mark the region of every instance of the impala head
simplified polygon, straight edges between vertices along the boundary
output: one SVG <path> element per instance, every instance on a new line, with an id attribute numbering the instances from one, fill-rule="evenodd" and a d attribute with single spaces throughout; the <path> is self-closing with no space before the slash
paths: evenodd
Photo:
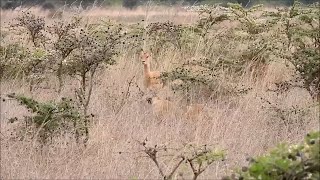
<path id="1" fill-rule="evenodd" d="M 156 93 L 152 92 L 149 92 L 148 97 L 147 95 L 146 100 L 149 104 L 153 104 L 154 100 L 159 100 L 159 98 Z"/>
<path id="2" fill-rule="evenodd" d="M 142 51 L 140 55 L 141 60 L 143 64 L 148 64 L 150 60 L 150 58 L 149 60 L 150 56 L 149 53 L 145 52 Z"/>

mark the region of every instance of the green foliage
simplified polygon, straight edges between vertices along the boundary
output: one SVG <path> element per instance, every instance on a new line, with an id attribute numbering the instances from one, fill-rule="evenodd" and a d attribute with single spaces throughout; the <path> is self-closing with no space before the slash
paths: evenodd
<path id="1" fill-rule="evenodd" d="M 30 91 L 32 91 L 33 87 L 43 81 L 46 77 L 47 73 L 49 69 L 49 55 L 44 49 L 40 48 L 31 49 L 25 48 L 19 44 L 13 43 L 6 46 L 0 46 L 0 63 L 3 70 L 2 72 L 4 77 L 9 79 L 14 78 L 25 78 L 29 84 Z"/>
<path id="2" fill-rule="evenodd" d="M 235 71 L 235 73 L 239 72 L 241 73 L 247 70 L 250 72 L 254 73 L 254 76 L 258 77 L 263 75 L 265 71 L 265 67 L 273 60 L 270 57 L 275 54 L 274 52 L 276 49 L 275 45 L 278 43 L 278 38 L 272 33 L 275 33 L 274 27 L 276 23 L 274 17 L 269 17 L 265 19 L 264 15 L 255 15 L 259 12 L 261 12 L 261 5 L 257 5 L 250 8 L 246 9 L 241 6 L 237 4 L 228 3 L 231 11 L 229 18 L 234 21 L 237 21 L 241 24 L 235 28 L 235 38 L 245 44 L 247 44 L 247 49 L 240 53 L 240 56 L 238 60 L 229 63 Z"/>
<path id="3" fill-rule="evenodd" d="M 59 93 L 63 86 L 64 76 L 76 77 L 80 85 L 76 91 L 77 105 L 81 108 L 83 117 L 87 117 L 87 112 L 97 69 L 115 64 L 116 56 L 122 51 L 125 55 L 130 55 L 148 47 L 151 51 L 156 63 L 160 61 L 160 57 L 172 58 L 166 52 L 174 52 L 174 57 L 178 57 L 179 61 L 172 62 L 169 69 L 161 75 L 165 81 L 172 81 L 171 88 L 187 96 L 195 91 L 197 95 L 213 98 L 224 96 L 237 95 L 249 91 L 250 87 L 238 87 L 243 74 L 249 74 L 254 81 L 264 76 L 269 62 L 276 60 L 292 64 L 299 76 L 297 80 L 302 83 L 311 95 L 319 98 L 320 65 L 319 22 L 318 4 L 308 6 L 296 3 L 290 8 L 278 8 L 271 11 L 262 9 L 260 5 L 244 8 L 240 5 L 230 3 L 228 8 L 217 6 L 195 6 L 188 9 L 199 13 L 199 19 L 195 25 L 181 25 L 169 21 L 146 24 L 140 23 L 125 25 L 110 21 L 101 21 L 95 24 L 85 22 L 83 18 L 74 17 L 69 21 L 58 20 L 49 26 L 45 26 L 44 18 L 36 16 L 29 12 L 24 12 L 16 19 L 17 23 L 11 26 L 18 35 L 28 34 L 28 38 L 33 42 L 34 47 L 27 47 L 23 44 L 13 43 L 1 44 L 0 53 L 2 77 L 7 78 L 14 77 L 21 78 L 26 77 L 30 83 L 30 91 L 50 73 L 55 73 L 59 80 Z M 85 120 L 84 127 L 88 127 L 89 122 Z M 10 39 L 1 34 L 5 40 Z M 227 27 L 222 30 L 221 26 Z"/>
<path id="4" fill-rule="evenodd" d="M 193 29 L 195 34 L 188 34 L 198 38 L 198 42 L 202 47 L 192 46 L 199 50 L 202 56 L 195 58 L 182 63 L 176 68 L 170 71 L 163 73 L 163 79 L 171 81 L 178 79 L 182 81 L 178 87 L 185 92 L 189 92 L 191 88 L 198 92 L 199 88 L 207 92 L 214 92 L 208 96 L 214 97 L 220 95 L 235 95 L 239 92 L 245 92 L 251 88 L 245 89 L 236 87 L 236 82 L 238 77 L 245 73 L 252 73 L 254 78 L 262 76 L 265 72 L 266 67 L 269 61 L 269 56 L 273 50 L 272 48 L 273 38 L 267 39 L 266 35 L 257 30 L 267 24 L 259 24 L 253 18 L 253 13 L 258 10 L 258 5 L 247 10 L 236 4 L 230 4 L 231 8 L 225 8 L 218 6 L 201 6 L 189 9 L 199 13 L 199 20 L 197 24 Z M 217 31 L 221 31 L 220 24 L 226 22 L 239 21 L 240 24 L 225 31 L 225 33 L 217 33 Z M 233 53 L 236 48 L 241 48 L 241 52 Z M 182 48 L 183 53 L 188 53 L 187 49 Z M 242 48 L 243 45 L 248 48 Z M 177 90 L 176 86 L 172 88 Z"/>
<path id="5" fill-rule="evenodd" d="M 34 47 L 25 47 L 20 43 L 15 42 L 13 43 L 11 42 L 7 44 L 5 43 L 1 47 L 0 54 L 1 68 L 3 69 L 3 73 L 4 77 L 9 78 L 25 78 L 30 84 L 30 90 L 32 91 L 34 85 L 38 84 L 43 81 L 49 69 L 49 58 L 50 54 L 45 50 L 45 43 L 46 39 L 44 35 L 45 25 L 45 21 L 43 17 L 38 17 L 33 14 L 29 12 L 24 12 L 14 19 L 17 22 L 10 23 L 10 30 L 13 30 L 13 33 L 17 35 L 23 34 L 27 34 L 28 41 L 31 41 Z M 44 45 L 41 47 L 40 45 Z"/>
<path id="6" fill-rule="evenodd" d="M 115 5 L 120 5 L 127 6 L 131 7 L 132 5 L 139 4 L 147 3 L 149 1 L 145 0 L 138 1 L 136 0 L 107 0 L 109 1 L 101 0 L 85 0 L 81 1 L 67 0 L 45 0 L 47 1 L 41 0 L 0 0 L 3 9 L 13 9 L 21 5 L 24 6 L 29 5 L 41 5 L 47 3 L 51 3 L 55 4 L 60 7 L 65 5 L 70 6 L 79 6 L 80 4 L 84 7 L 89 7 L 92 5 L 106 5 L 110 6 Z M 256 4 L 263 4 L 268 5 L 266 4 L 277 5 L 284 5 L 288 6 L 292 5 L 293 1 L 291 0 L 234 0 L 186 0 L 182 3 L 185 5 L 211 4 L 215 4 L 219 3 L 224 5 L 228 3 L 238 3 L 245 7 L 249 7 Z M 154 0 L 157 4 L 166 5 L 170 5 L 174 4 L 181 3 L 181 1 L 177 0 Z M 317 2 L 317 0 L 302 0 L 301 2 L 307 4 L 311 4 Z M 138 3 L 133 3 L 132 1 L 136 1 Z"/>
<path id="7" fill-rule="evenodd" d="M 79 33 L 76 37 L 76 41 L 78 46 L 76 50 L 71 53 L 69 58 L 67 61 L 67 66 L 73 70 L 68 73 L 82 76 L 83 74 L 91 71 L 97 68 L 100 64 L 111 65 L 115 63 L 114 57 L 119 53 L 117 48 L 120 43 L 121 45 L 122 31 L 122 27 L 112 24 L 104 24 L 102 25 L 94 26 L 87 28 L 81 28 Z"/>
<path id="8" fill-rule="evenodd" d="M 318 101 L 320 101 L 320 56 L 319 58 L 320 50 L 320 44 L 319 40 L 320 34 L 320 16 L 319 12 L 320 4 L 318 3 L 311 5 L 304 5 L 296 1 L 290 9 L 279 9 L 275 12 L 269 13 L 265 13 L 266 17 L 273 17 L 273 22 L 278 28 L 277 34 L 275 37 L 282 38 L 282 47 L 276 40 L 273 44 L 275 55 L 281 57 L 292 64 L 295 69 L 297 74 L 296 81 L 300 81 L 304 83 L 304 88 L 309 91 L 311 96 Z M 287 82 L 292 86 L 295 86 L 291 82 Z"/>
<path id="9" fill-rule="evenodd" d="M 30 40 L 36 48 L 40 46 L 40 43 L 44 43 L 45 39 L 43 32 L 45 27 L 45 22 L 44 17 L 38 17 L 35 15 L 29 12 L 24 12 L 16 18 L 14 19 L 18 22 L 11 24 L 12 29 L 13 28 L 17 28 L 21 27 L 27 30 Z"/>
<path id="10" fill-rule="evenodd" d="M 320 167 L 320 131 L 317 132 L 309 133 L 306 137 L 304 143 L 297 145 L 291 145 L 281 144 L 276 148 L 266 155 L 251 159 L 249 167 L 244 167 L 232 176 L 225 179 L 264 179 L 268 180 L 277 179 L 320 179 L 320 173 L 319 171 Z"/>
<path id="11" fill-rule="evenodd" d="M 198 22 L 197 28 L 194 30 L 199 31 L 199 32 L 202 37 L 204 37 L 209 31 L 213 26 L 213 25 L 217 24 L 226 20 L 228 20 L 228 15 L 224 14 L 222 14 L 212 13 L 213 9 L 211 7 L 205 6 L 201 6 L 199 10 L 198 11 L 200 18 Z"/>
<path id="12" fill-rule="evenodd" d="M 73 50 L 77 48 L 77 44 L 78 44 L 77 40 L 75 36 L 75 30 L 80 27 L 81 20 L 82 19 L 77 17 L 73 17 L 70 22 L 66 21 L 55 21 L 54 24 L 48 27 L 48 32 L 53 35 L 56 39 L 53 39 L 54 50 L 58 53 L 59 59 L 64 60 Z"/>
<path id="13" fill-rule="evenodd" d="M 319 14 L 320 3 L 305 7 L 297 2 L 295 2 L 294 6 L 291 8 L 290 15 L 285 17 L 287 24 L 287 36 L 289 41 L 288 48 L 289 50 L 294 49 L 294 53 L 288 55 L 288 59 L 292 62 L 300 76 L 303 80 L 305 88 L 309 91 L 312 96 L 316 98 L 320 102 L 320 12 Z"/>
<path id="14" fill-rule="evenodd" d="M 138 22 L 138 23 L 128 25 L 128 26 L 123 25 L 122 27 L 125 32 L 123 35 L 123 48 L 127 49 L 128 50 L 128 54 L 135 54 L 140 53 L 141 49 L 143 49 L 143 47 L 145 40 L 144 34 L 146 34 L 145 32 L 145 28 L 144 28 L 142 23 Z M 141 21 L 144 22 L 144 20 Z"/>
<path id="15" fill-rule="evenodd" d="M 54 58 L 53 58 L 56 71 L 56 75 L 59 81 L 59 82 L 58 92 L 61 92 L 63 85 L 63 74 L 67 74 L 68 70 L 64 65 L 63 63 L 68 56 L 69 56 L 72 51 L 76 50 L 79 46 L 79 41 L 76 35 L 76 29 L 80 27 L 80 24 L 82 19 L 78 17 L 73 17 L 70 22 L 66 21 L 56 21 L 53 25 L 48 27 L 48 32 L 56 39 L 53 39 L 54 54 Z"/>
<path id="16" fill-rule="evenodd" d="M 229 3 L 228 6 L 229 6 L 233 16 L 234 20 L 236 20 L 240 22 L 242 26 L 241 28 L 247 32 L 248 33 L 253 35 L 256 34 L 262 33 L 263 31 L 267 31 L 269 27 L 272 24 L 266 24 L 271 22 L 264 23 L 260 23 L 259 24 L 258 19 L 254 14 L 256 12 L 263 6 L 261 5 L 257 5 L 252 7 L 248 9 L 243 8 L 242 5 Z"/>
<path id="17" fill-rule="evenodd" d="M 3 69 L 2 73 L 2 77 L 6 77 L 6 78 L 14 76 L 18 74 L 19 74 L 19 69 L 23 70 L 22 69 L 22 66 L 21 68 L 19 67 L 23 64 L 23 60 L 28 56 L 28 51 L 19 45 L 14 43 L 15 44 L 10 44 L 6 46 L 0 46 L 0 55 L 1 69 Z"/>
<path id="18" fill-rule="evenodd" d="M 163 23 L 158 22 L 154 23 L 150 23 L 146 28 L 146 32 L 149 40 L 154 43 L 151 49 L 155 52 L 159 51 L 158 47 L 159 48 L 169 47 L 168 46 L 164 46 L 168 44 L 174 45 L 173 46 L 178 49 L 181 49 L 181 43 L 180 41 L 182 37 L 182 34 L 183 30 L 182 25 L 176 25 L 173 23 L 168 21 Z"/>
<path id="19" fill-rule="evenodd" d="M 318 51 L 312 48 L 308 49 L 306 48 L 302 50 L 300 50 L 294 54 L 292 61 L 294 64 L 297 70 L 303 79 L 306 88 L 314 97 L 318 97 L 318 102 L 320 99 L 319 100 L 320 86 L 320 57 L 320 51 Z"/>
<path id="20" fill-rule="evenodd" d="M 30 91 L 33 91 L 33 85 L 38 84 L 43 78 L 51 72 L 55 73 L 58 78 L 59 82 L 58 92 L 61 92 L 65 75 L 69 75 L 72 77 L 76 77 L 80 85 L 76 91 L 77 105 L 81 108 L 84 119 L 84 125 L 85 133 L 88 139 L 89 132 L 88 130 L 89 122 L 87 112 L 93 87 L 96 71 L 102 67 L 115 64 L 115 57 L 118 53 L 120 48 L 119 46 L 123 44 L 122 40 L 124 36 L 123 27 L 119 24 L 114 23 L 84 24 L 82 18 L 74 17 L 69 21 L 56 21 L 50 26 L 44 27 L 43 19 L 36 16 L 30 13 L 24 13 L 18 19 L 18 25 L 27 29 L 33 40 L 35 47 L 28 49 L 18 45 L 5 47 L 1 48 L 1 68 L 10 67 L 14 69 L 20 66 L 24 73 L 30 80 Z M 38 46 L 37 39 L 45 39 L 43 49 Z M 42 36 L 45 29 L 47 33 L 47 37 Z M 76 131 L 76 138 L 80 136 Z M 23 56 L 16 52 L 21 51 Z M 78 126 L 76 121 L 74 126 Z"/>
<path id="21" fill-rule="evenodd" d="M 178 67 L 169 72 L 162 73 L 162 79 L 166 82 L 171 81 L 173 82 L 178 79 L 181 83 L 172 83 L 171 88 L 175 91 L 180 91 L 189 97 L 190 93 L 194 92 L 201 92 L 199 94 L 205 94 L 210 91 L 209 96 L 212 98 L 217 97 L 223 95 L 231 95 L 236 93 L 236 89 L 232 84 L 231 78 L 228 85 L 223 83 L 228 77 L 223 77 L 219 70 L 219 66 L 206 58 L 203 58 L 199 60 L 197 59 L 188 63 L 183 64 L 182 67 Z"/>
<path id="22" fill-rule="evenodd" d="M 31 98 L 23 96 L 24 95 L 9 94 L 8 97 L 17 100 L 21 105 L 25 106 L 32 115 L 25 116 L 24 121 L 25 126 L 23 126 L 21 130 L 25 132 L 21 134 L 22 136 L 29 133 L 33 138 L 38 138 L 39 142 L 43 143 L 47 143 L 49 139 L 51 139 L 56 135 L 64 133 L 73 132 L 76 128 L 83 129 L 79 125 L 83 118 L 81 116 L 73 102 L 72 99 L 62 98 L 60 102 L 39 102 Z M 12 119 L 8 121 L 13 123 Z M 78 123 L 77 127 L 73 126 Z M 21 138 L 26 138 L 25 136 Z"/>
<path id="23" fill-rule="evenodd" d="M 76 49 L 72 50 L 66 59 L 65 66 L 68 70 L 68 74 L 73 77 L 75 76 L 79 81 L 80 86 L 75 92 L 78 104 L 78 105 L 82 110 L 82 114 L 84 118 L 85 130 L 86 138 L 85 143 L 89 138 L 89 128 L 88 130 L 89 122 L 87 112 L 91 97 L 95 78 L 96 71 L 100 68 L 104 66 L 101 65 L 103 64 L 107 66 L 115 64 L 115 57 L 118 53 L 118 47 L 121 43 L 122 35 L 122 27 L 115 24 L 89 24 L 84 27 L 81 27 L 79 31 L 76 31 L 73 39 L 76 45 Z"/>
<path id="24" fill-rule="evenodd" d="M 218 79 L 224 79 L 225 77 L 219 70 L 223 69 L 235 83 L 237 78 L 246 73 L 250 74 L 254 80 L 260 79 L 265 74 L 268 64 L 273 61 L 278 61 L 277 57 L 281 57 L 285 63 L 291 62 L 298 75 L 296 82 L 304 82 L 304 87 L 309 91 L 312 96 L 319 99 L 320 86 L 319 31 L 319 4 L 307 6 L 296 3 L 289 9 L 279 8 L 275 11 L 261 10 L 261 5 L 253 6 L 249 8 L 243 8 L 242 5 L 229 3 L 227 9 L 219 6 L 207 6 L 192 7 L 189 9 L 199 13 L 199 21 L 193 29 L 195 34 L 185 34 L 185 36 L 194 36 L 198 41 L 198 46 L 191 45 L 192 49 L 198 48 L 202 56 L 180 63 L 177 67 L 170 71 L 163 73 L 163 79 L 171 81 L 178 79 L 182 81 L 179 85 L 180 89 L 184 91 L 194 87 L 199 88 L 199 84 L 210 90 L 213 90 L 221 94 L 230 94 L 229 92 L 239 91 L 230 83 L 220 83 Z M 226 22 L 234 22 L 236 25 L 224 31 L 224 33 L 216 33 L 221 30 L 219 24 Z M 180 49 L 184 54 L 191 53 L 184 46 Z M 176 36 L 177 42 L 184 36 Z M 170 38 L 172 41 L 176 38 Z M 236 49 L 237 53 L 233 53 Z"/>

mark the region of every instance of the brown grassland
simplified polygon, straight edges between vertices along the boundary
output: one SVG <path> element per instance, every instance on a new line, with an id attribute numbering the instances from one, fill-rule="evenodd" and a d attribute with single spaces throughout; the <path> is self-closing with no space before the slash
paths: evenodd
<path id="1" fill-rule="evenodd" d="M 115 64 L 97 69 L 90 102 L 87 111 L 95 117 L 90 117 L 89 138 L 85 145 L 76 142 L 70 133 L 54 137 L 51 142 L 42 146 L 35 138 L 16 138 L 16 133 L 21 125 L 20 120 L 9 124 L 8 119 L 16 117 L 20 119 L 31 114 L 25 108 L 5 95 L 11 93 L 22 94 L 42 102 L 58 100 L 64 97 L 74 98 L 78 80 L 70 76 L 65 76 L 62 91 L 57 93 L 58 81 L 54 73 L 48 73 L 46 79 L 30 91 L 28 75 L 16 75 L 9 78 L 4 74 L 1 80 L 0 122 L 1 126 L 1 164 L 0 179 L 158 179 L 162 178 L 156 165 L 143 151 L 143 146 L 137 142 L 146 141 L 148 146 L 165 145 L 168 149 L 183 147 L 187 144 L 198 146 L 205 145 L 225 151 L 225 159 L 214 162 L 200 175 L 198 179 L 220 179 L 237 167 L 247 164 L 246 158 L 265 153 L 271 148 L 282 142 L 293 143 L 300 142 L 307 132 L 319 129 L 319 107 L 315 106 L 316 101 L 305 88 L 293 87 L 284 92 L 276 93 L 277 84 L 293 79 L 295 74 L 293 66 L 287 64 L 275 55 L 266 57 L 267 63 L 260 66 L 245 65 L 244 71 L 235 76 L 228 74 L 226 68 L 211 69 L 219 74 L 214 88 L 205 89 L 195 88 L 189 91 L 171 90 L 168 83 L 157 95 L 172 102 L 177 106 L 165 116 L 154 115 L 152 105 L 147 102 L 148 94 L 143 84 L 143 66 L 139 57 L 139 49 L 135 50 L 129 46 L 119 46 Z M 237 20 L 222 22 L 215 26 L 213 31 L 202 37 L 211 36 L 207 40 L 191 39 L 188 45 L 182 44 L 180 48 L 169 45 L 156 45 L 144 42 L 152 39 L 144 38 L 139 46 L 152 54 L 151 69 L 168 72 L 191 60 L 206 57 L 214 61 L 244 57 L 244 52 L 249 49 L 248 34 L 241 31 L 229 36 L 232 29 L 242 26 Z M 153 6 L 139 8 L 135 10 L 115 9 L 98 9 L 80 12 L 84 23 L 100 23 L 108 20 L 128 26 L 137 23 L 144 25 L 158 22 L 162 23 L 168 21 L 185 26 L 197 24 L 199 19 L 198 13 L 175 7 L 167 8 Z M 28 48 L 33 46 L 25 33 L 12 33 L 8 24 L 21 14 L 21 11 L 1 11 L 1 32 L 7 36 L 1 36 L 1 46 L 16 43 Z M 163 171 L 169 172 L 176 163 L 181 149 L 176 151 L 159 152 L 159 161 Z M 201 115 L 194 118 L 186 118 L 183 113 L 189 103 L 205 104 Z M 189 179 L 193 176 L 187 163 L 183 163 L 172 177 L 176 179 Z M 48 13 L 32 7 L 31 12 L 39 16 L 44 16 L 47 24 L 53 23 L 59 18 L 51 18 Z M 77 10 L 65 10 L 60 18 L 69 21 Z M 244 91 L 235 95 L 227 95 L 232 86 Z M 125 43 L 132 40 L 126 38 Z M 268 40 L 268 34 L 264 35 Z"/>

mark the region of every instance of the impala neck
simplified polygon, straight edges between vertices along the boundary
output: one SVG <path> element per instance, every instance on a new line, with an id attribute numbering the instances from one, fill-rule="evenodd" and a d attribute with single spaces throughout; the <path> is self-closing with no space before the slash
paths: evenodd
<path id="1" fill-rule="evenodd" d="M 148 63 L 144 64 L 144 72 L 145 74 L 149 74 L 150 72 L 150 65 L 151 64 Z"/>

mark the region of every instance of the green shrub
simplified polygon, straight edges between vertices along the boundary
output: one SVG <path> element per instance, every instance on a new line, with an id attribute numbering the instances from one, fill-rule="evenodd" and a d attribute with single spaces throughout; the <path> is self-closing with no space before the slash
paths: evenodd
<path id="1" fill-rule="evenodd" d="M 237 170 L 233 175 L 229 177 L 225 177 L 225 179 L 262 179 L 266 180 L 281 179 L 320 179 L 320 132 L 316 132 L 310 133 L 305 137 L 304 143 L 296 145 L 291 145 L 281 144 L 276 148 L 266 155 L 251 159 L 250 160 L 250 165 L 247 167 L 242 167 L 241 170 Z"/>
<path id="2" fill-rule="evenodd" d="M 50 70 L 49 65 L 50 65 L 49 60 L 49 54 L 44 49 L 40 48 L 36 48 L 31 50 L 22 46 L 17 43 L 13 43 L 5 46 L 0 46 L 0 62 L 3 76 L 2 77 L 6 79 L 16 78 L 17 79 L 25 79 L 29 84 L 29 88 L 31 92 L 35 86 L 43 81 L 47 75 L 48 70 Z"/>
<path id="3" fill-rule="evenodd" d="M 53 138 L 56 135 L 67 133 L 73 133 L 77 136 L 79 136 L 80 132 L 84 129 L 82 121 L 84 121 L 80 114 L 77 110 L 77 108 L 74 104 L 72 99 L 63 98 L 58 102 L 39 102 L 31 98 L 21 95 L 17 95 L 13 93 L 7 96 L 16 100 L 22 105 L 26 107 L 31 114 L 32 115 L 25 116 L 23 122 L 24 126 L 21 126 L 20 133 L 17 138 L 23 139 L 27 138 L 26 136 L 30 135 L 30 137 L 37 139 L 42 145 L 49 142 L 48 140 Z M 12 123 L 18 119 L 17 117 L 9 119 L 9 122 Z"/>
<path id="4" fill-rule="evenodd" d="M 65 67 L 63 63 L 70 54 L 78 48 L 79 44 L 78 40 L 76 35 L 77 35 L 75 30 L 80 27 L 80 25 L 82 18 L 76 17 L 71 17 L 73 18 L 69 21 L 61 20 L 55 22 L 50 26 L 48 28 L 48 32 L 53 36 L 52 41 L 53 39 L 53 56 L 54 54 L 53 62 L 54 66 L 57 77 L 59 82 L 58 92 L 62 92 L 61 91 L 63 87 L 63 76 L 67 73 L 67 69 Z"/>
<path id="5" fill-rule="evenodd" d="M 311 5 L 304 5 L 295 0 L 293 6 L 288 9 L 279 9 L 275 12 L 269 13 L 265 13 L 266 17 L 270 17 L 274 18 L 274 22 L 281 31 L 275 31 L 275 36 L 279 39 L 281 39 L 282 46 L 279 46 L 279 40 L 274 43 L 274 50 L 276 56 L 281 57 L 295 68 L 296 72 L 295 81 L 298 81 L 302 83 L 304 88 L 309 92 L 311 96 L 319 102 L 320 100 L 320 40 L 320 12 L 319 14 L 320 3 L 316 3 Z M 288 84 L 291 87 L 297 86 L 291 82 L 283 82 Z"/>
<path id="6" fill-rule="evenodd" d="M 288 57 L 289 61 L 293 64 L 300 77 L 303 80 L 304 86 L 315 99 L 320 103 L 320 12 L 319 14 L 320 3 L 312 5 L 306 6 L 302 5 L 295 0 L 294 6 L 291 8 L 289 16 L 285 16 L 286 24 L 287 24 L 286 33 L 289 41 L 288 49 L 291 53 L 293 48 L 293 54 L 289 53 Z"/>

